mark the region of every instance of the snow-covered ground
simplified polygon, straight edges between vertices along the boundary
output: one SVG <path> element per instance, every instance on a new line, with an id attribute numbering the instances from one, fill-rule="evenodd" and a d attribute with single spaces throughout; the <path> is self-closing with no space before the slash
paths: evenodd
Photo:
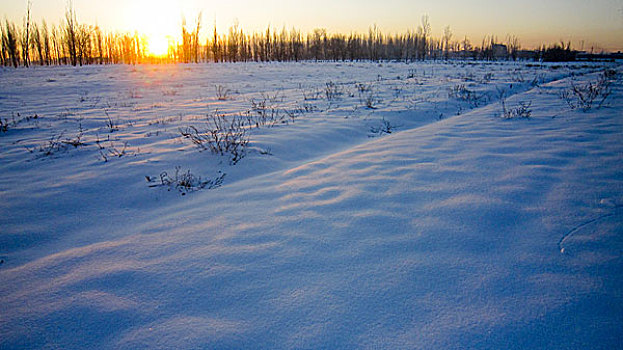
<path id="1" fill-rule="evenodd" d="M 443 63 L 311 63 L 132 66 L 44 67 L 0 71 L 0 348 L 127 349 L 459 349 L 616 349 L 623 345 L 623 93 L 621 66 L 615 64 Z M 211 153 L 206 137 L 215 119 L 230 123 L 243 141 L 236 152 Z M 582 108 L 573 90 L 596 86 L 604 88 L 590 108 Z"/>

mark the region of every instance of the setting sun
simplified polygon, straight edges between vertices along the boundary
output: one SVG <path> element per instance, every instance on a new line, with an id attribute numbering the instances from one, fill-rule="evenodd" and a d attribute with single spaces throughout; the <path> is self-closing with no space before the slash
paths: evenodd
<path id="1" fill-rule="evenodd" d="M 149 55 L 159 57 L 165 57 L 168 53 L 170 40 L 166 37 L 160 36 L 147 36 L 147 51 Z"/>
<path id="2" fill-rule="evenodd" d="M 172 38 L 177 37 L 180 30 L 179 27 L 181 20 L 181 11 L 175 2 L 160 0 L 142 0 L 128 3 L 127 15 L 125 20 L 132 26 L 134 30 L 146 37 L 147 41 L 147 50 L 150 55 L 159 56 L 166 56 L 168 51 L 169 45 Z"/>

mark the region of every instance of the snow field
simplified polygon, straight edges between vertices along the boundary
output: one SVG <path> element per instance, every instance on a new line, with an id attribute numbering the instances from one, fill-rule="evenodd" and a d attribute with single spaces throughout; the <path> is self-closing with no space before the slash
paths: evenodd
<path id="1" fill-rule="evenodd" d="M 573 80 L 578 84 L 596 79 L 601 66 L 529 66 L 525 64 L 305 64 L 100 67 L 4 70 L 0 103 L 3 113 L 38 114 L 37 120 L 21 122 L 1 136 L 2 150 L 0 264 L 0 345 L 7 348 L 448 348 L 517 349 L 617 348 L 621 342 L 621 218 L 623 202 L 621 80 L 614 81 L 607 106 L 586 111 L 571 109 L 559 95 Z M 273 127 L 250 128 L 248 153 L 234 166 L 227 157 L 201 152 L 179 134 L 179 127 L 203 124 L 203 116 L 217 109 L 231 116 L 249 109 L 250 100 L 272 95 L 279 111 L 309 103 L 317 108 Z M 226 173 L 222 187 L 186 193 L 150 185 L 144 178 L 179 166 L 207 178 Z M 82 122 L 85 145 L 42 156 L 36 147 L 64 129 L 68 135 Z M 507 107 L 530 100 L 531 118 L 501 119 L 500 92 L 505 91 Z M 94 141 L 110 136 L 113 145 L 128 142 L 129 153 L 104 161 Z M 373 108 L 367 108 L 357 92 L 357 83 L 371 85 L 379 93 Z M 229 99 L 217 100 L 215 85 L 233 90 Z M 328 81 L 336 84 L 341 95 L 327 98 Z M 110 133 L 105 124 L 111 115 L 120 129 Z M 381 133 L 384 120 L 394 127 L 392 134 Z"/>

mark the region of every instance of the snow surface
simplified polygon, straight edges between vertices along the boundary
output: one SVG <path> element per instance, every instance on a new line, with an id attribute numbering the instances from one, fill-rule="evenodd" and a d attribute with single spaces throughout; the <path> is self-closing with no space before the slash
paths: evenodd
<path id="1" fill-rule="evenodd" d="M 620 65 L 606 65 L 619 71 L 606 104 L 589 110 L 573 109 L 560 97 L 561 92 L 597 79 L 605 64 L 546 65 L 519 63 L 309 63 L 135 66 L 44 67 L 0 70 L 0 118 L 9 120 L 9 129 L 0 136 L 0 348 L 199 349 L 338 349 L 616 349 L 623 345 L 623 94 Z M 202 152 L 178 131 L 186 126 L 204 127 L 204 116 L 218 111 L 230 117 L 250 111 L 253 102 L 263 101 L 285 119 L 248 130 L 250 141 L 245 158 L 233 165 L 229 157 Z M 176 165 L 208 180 L 225 174 L 222 187 L 186 192 L 158 184 L 161 172 L 174 173 Z M 531 118 L 503 119 L 500 98 L 503 93 L 508 108 L 530 101 Z M 115 148 L 122 157 L 99 152 L 98 139 L 106 152 Z M 217 99 L 217 86 L 229 91 L 223 100 Z M 80 135 L 84 144 L 76 147 L 66 144 Z M 461 84 L 472 94 L 456 96 Z M 390 135 L 378 130 L 390 126 Z"/>

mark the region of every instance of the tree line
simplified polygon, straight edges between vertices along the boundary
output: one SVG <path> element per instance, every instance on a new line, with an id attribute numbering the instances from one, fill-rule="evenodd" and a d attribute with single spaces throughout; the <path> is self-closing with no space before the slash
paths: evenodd
<path id="1" fill-rule="evenodd" d="M 417 28 L 401 34 L 384 34 L 375 26 L 370 27 L 367 33 L 330 33 L 325 29 L 315 29 L 308 34 L 296 29 L 277 30 L 269 26 L 265 31 L 248 33 L 244 32 L 238 23 L 234 23 L 226 33 L 218 33 L 216 27 L 204 36 L 202 32 L 201 13 L 197 18 L 196 25 L 190 28 L 183 22 L 181 26 L 180 41 L 171 44 L 166 57 L 154 57 L 147 54 L 147 38 L 138 34 L 105 32 L 97 26 L 78 23 L 74 9 L 68 9 L 60 25 L 48 26 L 44 20 L 39 24 L 30 21 L 30 4 L 22 27 L 5 19 L 1 26 L 0 64 L 4 66 L 55 65 L 66 65 L 164 63 L 301 61 L 350 61 L 367 60 L 371 61 L 392 60 L 406 61 L 446 59 L 452 58 L 490 60 L 505 59 L 517 59 L 521 47 L 518 37 L 509 36 L 502 42 L 494 36 L 486 36 L 479 45 L 473 45 L 467 37 L 456 41 L 449 26 L 444 29 L 442 37 L 438 38 L 433 37 L 428 16 L 423 16 Z M 202 41 L 201 36 L 208 37 Z"/>
<path id="2" fill-rule="evenodd" d="M 132 64 L 145 62 L 146 56 L 146 41 L 137 34 L 120 33 L 105 33 L 99 27 L 77 23 L 75 11 L 68 10 L 61 24 L 49 26 L 44 19 L 40 24 L 30 21 L 30 6 L 23 26 L 19 26 L 5 19 L 1 27 L 0 63 L 4 66 L 23 66 L 27 67 L 32 64 L 45 65 L 65 65 L 112 64 L 123 63 Z"/>

